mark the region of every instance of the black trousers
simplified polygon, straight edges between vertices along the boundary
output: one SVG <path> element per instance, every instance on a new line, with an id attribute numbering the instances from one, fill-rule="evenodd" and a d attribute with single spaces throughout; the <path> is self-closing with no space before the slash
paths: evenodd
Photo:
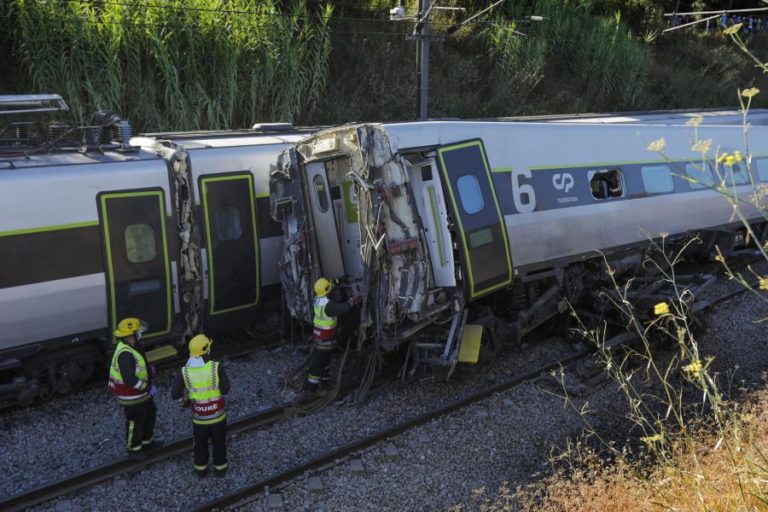
<path id="1" fill-rule="evenodd" d="M 204 425 L 193 423 L 194 465 L 194 469 L 201 472 L 207 469 L 209 457 L 209 440 L 212 445 L 214 467 L 216 471 L 222 471 L 227 469 L 227 450 L 226 445 L 227 423 L 225 419 L 212 424 Z"/>
<path id="2" fill-rule="evenodd" d="M 136 452 L 141 450 L 143 446 L 149 445 L 153 440 L 156 417 L 156 408 L 154 400 L 151 396 L 149 399 L 139 404 L 123 406 L 126 419 L 126 426 L 127 448 L 129 452 Z"/>
<path id="3" fill-rule="evenodd" d="M 333 349 L 336 347 L 336 340 L 328 340 L 322 341 L 316 340 L 314 346 L 309 366 L 307 380 L 307 389 L 311 391 L 316 391 L 322 380 L 327 380 L 329 377 L 329 365 Z"/>

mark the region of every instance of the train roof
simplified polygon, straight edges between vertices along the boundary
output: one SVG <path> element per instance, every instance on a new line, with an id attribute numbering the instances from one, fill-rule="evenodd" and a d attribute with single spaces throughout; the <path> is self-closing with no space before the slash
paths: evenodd
<path id="1" fill-rule="evenodd" d="M 684 109 L 595 113 L 552 114 L 540 115 L 461 119 L 457 118 L 435 118 L 428 121 L 500 122 L 537 122 L 560 123 L 606 124 L 647 124 L 676 125 L 687 124 L 692 118 L 703 117 L 702 124 L 711 125 L 743 125 L 744 115 L 740 108 L 732 107 L 727 108 L 695 109 Z M 750 109 L 747 113 L 747 121 L 752 125 L 768 125 L 768 109 Z M 409 123 L 414 121 L 403 121 L 403 123 Z"/>
<path id="2" fill-rule="evenodd" d="M 739 109 L 712 109 L 714 110 L 697 111 L 683 110 L 616 113 L 612 114 L 592 114 L 569 116 L 558 116 L 548 119 L 553 122 L 562 123 L 628 124 L 646 124 L 677 125 L 688 124 L 693 118 L 702 117 L 702 125 L 742 125 L 744 121 L 744 115 Z M 747 112 L 746 120 L 752 125 L 757 126 L 768 125 L 768 109 L 753 109 Z"/>
<path id="3" fill-rule="evenodd" d="M 162 142 L 166 141 L 176 144 L 183 145 L 187 149 L 211 148 L 279 144 L 292 144 L 319 130 L 321 128 L 303 127 L 296 127 L 287 123 L 260 123 L 249 129 L 215 130 L 202 131 L 146 133 L 132 139 L 132 143 L 144 146 L 151 145 L 151 141 Z"/>
<path id="4" fill-rule="evenodd" d="M 54 152 L 17 152 L 5 151 L 6 148 L 0 148 L 0 171 L 5 169 L 9 170 L 53 166 L 83 165 L 105 163 L 144 160 L 155 160 L 159 158 L 156 153 L 140 149 L 128 152 L 112 151 L 113 150 L 82 152 L 76 150 L 66 151 L 58 150 Z"/>

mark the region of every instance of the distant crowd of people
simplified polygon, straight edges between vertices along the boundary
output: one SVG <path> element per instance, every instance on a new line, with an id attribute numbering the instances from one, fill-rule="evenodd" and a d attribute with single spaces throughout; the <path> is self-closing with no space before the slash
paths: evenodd
<path id="1" fill-rule="evenodd" d="M 742 25 L 742 32 L 747 35 L 759 32 L 768 32 L 768 16 L 746 15 L 730 15 L 724 13 L 718 18 L 709 19 L 691 27 L 693 29 L 698 29 L 710 34 L 714 30 L 722 30 L 730 26 L 741 23 Z M 689 15 L 675 15 L 667 18 L 667 22 L 670 27 L 674 27 L 687 24 L 696 21 L 696 17 Z"/>

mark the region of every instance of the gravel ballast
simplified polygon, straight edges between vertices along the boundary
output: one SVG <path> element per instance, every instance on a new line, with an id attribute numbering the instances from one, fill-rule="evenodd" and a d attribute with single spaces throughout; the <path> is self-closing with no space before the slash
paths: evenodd
<path id="1" fill-rule="evenodd" d="M 3 455 L 0 459 L 0 495 L 15 494 L 49 481 L 62 478 L 89 468 L 111 462 L 125 455 L 125 418 L 116 400 L 105 386 L 54 399 L 47 403 L 31 408 L 12 411 L 0 416 L 0 444 Z M 306 356 L 287 348 L 268 351 L 261 350 L 246 356 L 224 361 L 229 378 L 236 384 L 227 398 L 231 419 L 284 402 L 284 379 Z M 159 373 L 156 382 L 159 391 L 155 399 L 159 411 L 155 433 L 159 439 L 168 440 L 191 436 L 190 411 L 182 408 L 170 398 L 170 386 L 176 370 L 166 370 Z"/>
<path id="2" fill-rule="evenodd" d="M 547 470 L 549 454 L 583 431 L 584 423 L 572 407 L 567 407 L 555 388 L 541 381 L 525 384 L 399 436 L 367 452 L 318 473 L 305 476 L 246 505 L 241 510 L 273 510 L 279 500 L 282 510 L 430 510 L 459 505 L 478 506 L 477 489 L 485 488 L 491 497 L 504 481 L 514 488 Z M 508 355 L 480 374 L 463 382 L 424 385 L 391 383 L 373 391 L 363 406 L 333 405 L 316 414 L 292 419 L 263 430 L 240 434 L 229 441 L 230 471 L 226 478 L 198 481 L 191 472 L 191 454 L 155 464 L 140 472 L 108 482 L 37 508 L 37 510 L 84 509 L 185 510 L 294 464 L 379 431 L 485 386 L 507 374 L 522 374 L 573 351 L 571 344 L 553 338 Z M 49 407 L 45 421 L 36 416 L 26 418 L 31 428 L 17 432 L 16 417 L 12 428 L 4 416 L 0 440 L 11 454 L 2 462 L 5 473 L 1 492 L 16 492 L 33 485 L 23 469 L 39 481 L 63 476 L 84 468 L 77 465 L 103 457 L 102 464 L 122 455 L 122 417 L 112 397 L 105 392 L 93 396 L 96 406 L 76 395 L 44 406 Z M 710 332 L 701 338 L 702 352 L 715 356 L 716 366 L 724 372 L 735 367 L 734 382 L 761 383 L 761 373 L 768 368 L 764 329 L 751 321 L 766 316 L 766 307 L 757 298 L 744 295 L 710 313 Z M 285 362 L 270 363 L 271 376 L 246 360 L 238 371 L 234 360 L 228 366 L 233 382 L 233 396 L 228 402 L 231 418 L 282 401 L 282 378 L 297 361 L 286 354 L 272 354 Z M 597 427 L 612 431 L 624 424 L 625 400 L 610 382 L 575 402 L 588 401 Z M 169 439 L 190 434 L 188 411 L 182 411 L 163 393 L 159 401 L 158 433 Z M 736 283 L 720 281 L 706 293 L 713 298 Z M 50 440 L 42 451 L 33 441 L 41 437 Z M 31 412 L 17 411 L 13 415 L 44 414 L 37 409 Z M 42 468 L 27 465 L 31 454 Z M 259 398 L 253 398 L 257 389 L 265 390 Z M 69 411 L 64 417 L 59 409 L 63 407 Z"/>
<path id="3" fill-rule="evenodd" d="M 319 511 L 434 510 L 448 509 L 477 510 L 485 499 L 493 499 L 504 488 L 512 488 L 531 482 L 551 470 L 550 457 L 561 452 L 567 440 L 576 438 L 584 430 L 584 423 L 572 407 L 541 382 L 525 384 L 389 440 L 366 452 L 344 460 L 323 471 L 313 472 L 271 492 L 279 494 L 285 510 Z M 763 326 L 753 321 L 768 316 L 766 302 L 746 293 L 709 312 L 710 330 L 700 338 L 701 353 L 715 357 L 714 369 L 721 373 L 723 383 L 730 382 L 747 389 L 765 386 L 763 374 L 768 368 L 767 337 Z M 606 439 L 621 438 L 627 433 L 626 401 L 614 383 L 608 382 L 583 398 L 574 397 L 574 407 L 588 405 L 590 421 Z M 736 283 L 720 280 L 705 294 L 711 299 L 736 287 Z M 269 510 L 268 497 L 260 496 L 236 510 Z M 322 489 L 313 491 L 308 488 L 309 477 L 321 481 Z M 352 462 L 366 468 L 364 473 L 353 471 Z M 390 455 L 394 447 L 396 458 Z"/>

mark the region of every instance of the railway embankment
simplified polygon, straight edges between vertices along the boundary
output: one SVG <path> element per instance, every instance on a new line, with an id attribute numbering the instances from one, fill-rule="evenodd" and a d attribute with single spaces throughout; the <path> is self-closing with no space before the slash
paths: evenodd
<path id="1" fill-rule="evenodd" d="M 539 482 L 552 475 L 552 460 L 559 458 L 590 429 L 608 442 L 620 443 L 638 435 L 627 420 L 628 406 L 617 384 L 596 374 L 592 364 L 564 368 L 564 380 L 571 402 L 566 402 L 557 377 L 544 377 L 528 382 L 393 437 L 353 455 L 343 457 L 263 493 L 239 507 L 243 510 L 428 510 L 452 508 L 470 510 L 506 505 L 518 507 L 521 502 L 504 491 Z M 35 510 L 69 510 L 125 506 L 141 510 L 186 510 L 304 460 L 316 456 L 473 392 L 510 374 L 540 367 L 543 360 L 556 360 L 575 348 L 561 339 L 544 340 L 504 357 L 487 370 L 461 382 L 415 386 L 393 382 L 374 389 L 365 404 L 354 406 L 339 402 L 313 415 L 295 417 L 260 430 L 241 433 L 229 440 L 231 469 L 226 478 L 198 481 L 191 472 L 189 456 L 178 456 L 43 505 Z M 761 326 L 752 322 L 766 311 L 756 297 L 744 295 L 713 310 L 709 315 L 709 331 L 701 337 L 702 352 L 713 356 L 717 370 L 733 391 L 754 389 L 764 385 L 761 375 L 768 367 Z M 79 454 L 77 418 L 66 418 L 73 435 L 52 440 L 48 445 L 66 445 L 53 455 L 61 461 L 68 457 L 83 465 L 89 460 Z M 104 445 L 119 451 L 119 427 L 94 414 L 86 422 L 99 426 Z M 170 419 L 180 433 L 189 428 L 188 417 L 163 416 L 161 405 L 160 424 Z M 706 292 L 713 298 L 738 285 L 723 279 Z M 47 469 L 39 477 L 48 479 L 67 471 Z M 110 408 L 102 412 L 119 422 L 119 416 Z M 26 444 L 26 451 L 42 449 L 41 444 Z M 671 357 L 673 350 L 661 351 L 659 358 Z M 17 459 L 17 467 L 37 471 Z M 658 392 L 648 383 L 648 393 Z M 59 421 L 53 414 L 48 421 Z"/>

